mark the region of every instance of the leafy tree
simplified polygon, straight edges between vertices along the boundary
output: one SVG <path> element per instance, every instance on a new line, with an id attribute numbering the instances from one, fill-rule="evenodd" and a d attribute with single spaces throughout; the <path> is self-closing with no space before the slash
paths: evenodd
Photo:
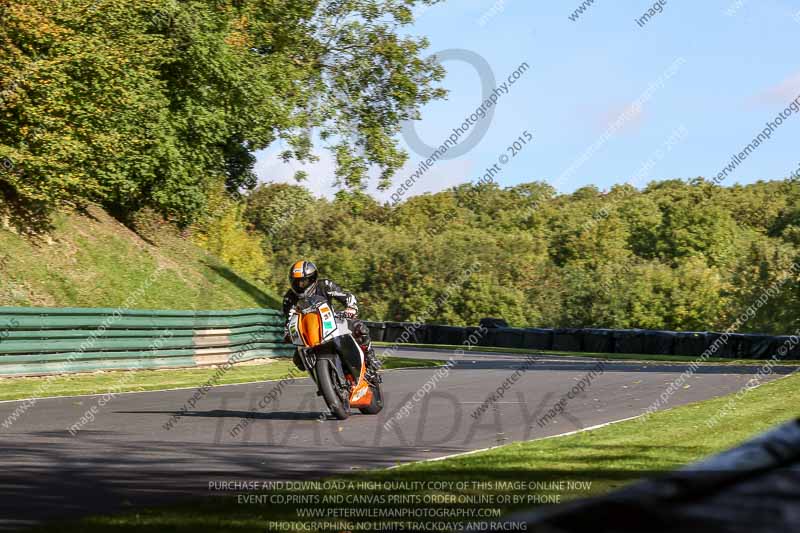
<path id="1" fill-rule="evenodd" d="M 256 186 L 253 154 L 282 138 L 289 146 L 283 157 L 311 160 L 312 130 L 330 145 L 338 161 L 337 175 L 344 187 L 359 189 L 365 185 L 367 166 L 380 168 L 382 187 L 406 159 L 394 138 L 402 121 L 415 117 L 419 106 L 445 93 L 435 86 L 444 72 L 432 59 L 422 59 L 426 41 L 401 35 L 403 28 L 412 22 L 413 0 L 336 0 L 297 2 L 286 0 L 100 0 L 7 0 L 0 5 L 0 159 L 8 158 L 14 169 L 0 173 L 5 189 L 25 202 L 101 201 L 122 219 L 148 205 L 184 226 L 203 216 L 209 194 L 221 183 L 233 197 Z"/>
<path id="2" fill-rule="evenodd" d="M 292 224 L 296 217 L 302 216 L 312 212 L 315 200 L 309 191 L 303 187 L 297 185 L 283 184 L 264 184 L 259 186 L 246 197 L 244 216 L 251 226 L 269 237 L 269 242 L 277 243 L 288 242 L 291 237 Z"/>
<path id="3" fill-rule="evenodd" d="M 243 217 L 244 206 L 230 199 L 220 188 L 208 200 L 209 214 L 195 229 L 193 240 L 200 246 L 220 259 L 235 270 L 257 280 L 266 281 L 272 277 L 270 255 L 265 254 L 265 248 L 262 243 L 263 236 L 258 233 L 251 233 Z"/>

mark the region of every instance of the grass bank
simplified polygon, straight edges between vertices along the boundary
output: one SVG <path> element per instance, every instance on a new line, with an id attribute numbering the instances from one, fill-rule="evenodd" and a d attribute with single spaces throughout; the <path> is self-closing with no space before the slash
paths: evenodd
<path id="1" fill-rule="evenodd" d="M 38 238 L 25 237 L 0 226 L 0 306 L 91 307 L 117 307 L 146 282 L 157 269 L 162 270 L 133 307 L 145 309 L 234 309 L 260 307 L 279 308 L 278 298 L 256 282 L 241 276 L 167 225 L 148 228 L 147 241 L 98 207 L 89 207 L 87 212 L 61 211 L 54 215 L 52 231 Z"/>

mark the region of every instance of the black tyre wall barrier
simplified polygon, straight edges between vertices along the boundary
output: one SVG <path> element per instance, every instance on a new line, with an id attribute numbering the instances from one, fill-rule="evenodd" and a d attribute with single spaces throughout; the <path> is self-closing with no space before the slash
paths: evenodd
<path id="1" fill-rule="evenodd" d="M 744 358 L 767 359 L 773 355 L 770 351 L 772 337 L 767 335 L 745 334 L 741 334 L 740 341 L 736 353 L 736 358 Z"/>
<path id="2" fill-rule="evenodd" d="M 655 355 L 675 355 L 699 357 L 708 352 L 708 357 L 721 358 L 772 359 L 800 360 L 800 338 L 791 336 L 770 336 L 758 334 L 725 334 L 717 332 L 678 332 L 635 329 L 629 330 L 616 330 L 597 328 L 582 329 L 568 328 L 548 329 L 544 328 L 466 327 L 389 322 L 383 323 L 369 322 L 368 326 L 374 340 L 392 343 L 434 344 L 452 346 L 460 346 L 472 338 L 471 344 L 483 347 L 502 347 L 519 349 Z"/>
<path id="3" fill-rule="evenodd" d="M 479 320 L 479 326 L 484 327 L 489 329 L 498 328 L 506 328 L 510 327 L 506 320 L 499 318 L 484 318 Z"/>
<path id="4" fill-rule="evenodd" d="M 404 328 L 402 323 L 386 322 L 384 332 L 384 342 L 394 343 L 399 341 L 400 336 Z"/>
<path id="5" fill-rule="evenodd" d="M 698 356 L 702 355 L 707 346 L 707 332 L 676 332 L 675 335 L 673 350 L 673 355 L 694 356 Z"/>
<path id="6" fill-rule="evenodd" d="M 425 324 L 414 326 L 412 334 L 412 339 L 408 342 L 419 344 L 432 344 L 429 339 L 429 335 L 430 325 Z"/>
<path id="7" fill-rule="evenodd" d="M 423 344 L 428 342 L 426 334 L 429 326 L 425 324 L 387 322 L 384 337 L 384 342 L 397 343 L 406 343 Z"/>
<path id="8" fill-rule="evenodd" d="M 530 349 L 545 350 L 549 350 L 553 349 L 553 329 L 525 328 L 524 347 Z"/>
<path id="9" fill-rule="evenodd" d="M 509 328 L 499 328 L 495 330 L 495 346 L 509 348 L 525 348 L 525 331 L 521 329 Z"/>
<path id="10" fill-rule="evenodd" d="M 644 340 L 645 334 L 644 330 L 634 329 L 636 330 L 618 330 L 614 332 L 615 353 L 628 354 L 644 353 Z"/>
<path id="11" fill-rule="evenodd" d="M 440 325 L 429 325 L 426 332 L 427 344 L 451 345 L 455 346 L 463 344 L 466 338 L 466 328 Z"/>
<path id="12" fill-rule="evenodd" d="M 665 355 L 669 355 L 673 354 L 676 335 L 676 332 L 666 331 L 646 331 L 643 335 L 643 349 L 645 354 Z"/>
<path id="13" fill-rule="evenodd" d="M 467 328 L 466 334 L 467 338 L 478 338 L 478 346 L 492 347 L 497 346 L 496 341 L 497 328 L 488 329 L 484 328 Z"/>
<path id="14" fill-rule="evenodd" d="M 778 358 L 791 360 L 792 359 L 800 359 L 800 337 L 796 336 L 780 336 L 771 338 L 770 347 L 770 354 L 777 354 Z"/>
<path id="15" fill-rule="evenodd" d="M 614 331 L 609 329 L 584 329 L 582 332 L 583 350 L 587 352 L 596 353 L 614 353 L 614 339 L 613 335 Z"/>
<path id="16" fill-rule="evenodd" d="M 531 532 L 581 533 L 588 531 L 631 533 L 645 531 L 658 531 L 662 533 L 681 533 L 686 531 L 763 533 L 800 531 L 800 515 L 797 511 L 797 503 L 800 492 L 800 453 L 800 420 L 794 420 L 740 446 L 695 464 L 630 485 L 601 496 L 577 500 L 554 506 L 543 505 L 502 518 L 493 530 L 525 530 Z M 486 528 L 474 531 L 490 531 Z"/>
<path id="17" fill-rule="evenodd" d="M 560 328 L 554 330 L 553 347 L 554 350 L 565 351 L 582 351 L 582 330 L 569 328 Z"/>
<path id="18" fill-rule="evenodd" d="M 706 336 L 706 349 L 709 353 L 709 357 L 724 358 L 734 358 L 737 352 L 739 342 L 736 334 L 726 334 L 715 332 L 709 332 Z"/>
<path id="19" fill-rule="evenodd" d="M 368 329 L 370 333 L 371 340 L 374 342 L 384 342 L 385 336 L 386 327 L 385 323 L 375 322 L 364 322 Z"/>

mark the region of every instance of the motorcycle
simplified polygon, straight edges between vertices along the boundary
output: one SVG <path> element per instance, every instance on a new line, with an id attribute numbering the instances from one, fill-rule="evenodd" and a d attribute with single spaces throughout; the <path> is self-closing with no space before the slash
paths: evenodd
<path id="1" fill-rule="evenodd" d="M 383 408 L 383 396 L 379 377 L 371 382 L 367 379 L 367 367 L 364 351 L 354 338 L 345 315 L 334 311 L 326 299 L 318 295 L 313 295 L 298 302 L 287 326 L 290 339 L 297 348 L 301 360 L 318 388 L 317 394 L 323 397 L 330 411 L 336 418 L 343 420 L 349 417 L 351 408 L 356 408 L 364 414 L 378 414 Z"/>

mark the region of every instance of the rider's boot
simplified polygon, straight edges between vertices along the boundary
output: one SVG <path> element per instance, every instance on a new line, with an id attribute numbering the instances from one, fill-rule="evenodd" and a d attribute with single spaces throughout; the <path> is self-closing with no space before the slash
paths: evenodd
<path id="1" fill-rule="evenodd" d="M 379 371 L 382 365 L 380 361 L 377 357 L 371 343 L 367 347 L 362 347 L 364 350 L 366 362 L 366 379 L 373 383 L 381 383 L 382 381 Z"/>

